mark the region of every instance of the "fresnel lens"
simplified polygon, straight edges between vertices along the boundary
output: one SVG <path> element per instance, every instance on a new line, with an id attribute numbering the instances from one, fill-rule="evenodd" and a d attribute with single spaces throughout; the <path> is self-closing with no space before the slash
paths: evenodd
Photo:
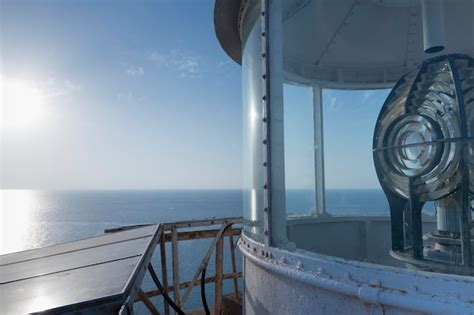
<path id="1" fill-rule="evenodd" d="M 383 106 L 378 118 L 373 141 L 373 153 L 377 174 L 390 204 L 392 233 L 392 256 L 417 269 L 474 275 L 473 261 L 474 257 L 474 240 L 471 207 L 474 196 L 474 58 L 462 55 L 451 55 L 434 58 L 423 63 L 417 70 L 407 74 L 396 84 Z M 437 228 L 435 233 L 422 233 L 422 209 L 425 203 L 433 200 L 436 211 Z"/>

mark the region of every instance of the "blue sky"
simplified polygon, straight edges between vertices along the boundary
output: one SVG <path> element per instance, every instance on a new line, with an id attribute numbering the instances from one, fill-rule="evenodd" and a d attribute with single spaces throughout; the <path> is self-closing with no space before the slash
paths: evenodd
<path id="1" fill-rule="evenodd" d="M 42 1 L 2 0 L 0 16 L 1 34 L 1 69 L 2 87 L 20 86 L 19 91 L 28 91 L 40 98 L 37 111 L 27 108 L 19 114 L 20 124 L 11 123 L 4 111 L 1 121 L 1 188 L 44 189 L 133 189 L 240 188 L 242 184 L 242 136 L 241 67 L 229 59 L 216 40 L 213 27 L 213 1 L 202 0 L 158 1 L 66 0 Z M 370 150 L 375 120 L 387 92 L 353 92 L 325 91 L 324 96 L 326 185 L 330 188 L 378 188 Z M 309 188 L 314 182 L 312 132 L 311 94 L 309 89 L 286 86 L 285 91 L 285 125 L 287 153 L 287 186 L 293 188 Z"/>
<path id="2" fill-rule="evenodd" d="M 381 107 L 390 90 L 354 91 L 330 90 L 323 90 L 323 113 L 325 169 L 325 183 L 327 189 L 380 189 L 374 166 L 371 149 L 375 124 Z M 314 189 L 313 109 L 313 96 L 310 88 L 299 86 L 285 85 L 284 91 L 285 125 L 285 148 L 286 184 L 287 188 L 305 188 Z"/>
<path id="3" fill-rule="evenodd" d="M 2 188 L 40 188 L 45 189 L 94 188 L 238 188 L 241 184 L 241 103 L 240 66 L 230 61 L 215 39 L 213 24 L 213 1 L 5 1 L 1 1 L 1 70 L 2 82 L 17 80 L 39 89 L 44 96 L 41 119 L 20 130 L 4 128 L 2 132 Z"/>

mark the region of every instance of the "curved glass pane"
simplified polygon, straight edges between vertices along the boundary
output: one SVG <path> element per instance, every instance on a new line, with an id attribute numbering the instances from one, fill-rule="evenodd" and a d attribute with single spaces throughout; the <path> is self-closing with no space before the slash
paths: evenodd
<path id="1" fill-rule="evenodd" d="M 315 174 L 315 164 L 314 153 L 315 149 L 314 136 L 313 101 L 313 95 L 311 87 L 284 84 L 284 131 L 285 165 L 286 213 L 290 216 L 312 215 L 316 213 Z"/>
<path id="2" fill-rule="evenodd" d="M 242 30 L 243 40 L 242 69 L 243 95 L 243 182 L 243 205 L 244 233 L 256 240 L 263 241 L 263 149 L 262 141 L 263 141 L 262 118 L 262 69 L 261 46 L 260 6 L 258 1 L 254 1 L 247 11 Z"/>
<path id="3" fill-rule="evenodd" d="M 389 209 L 386 197 L 381 188 L 375 170 L 372 154 L 372 139 L 377 117 L 389 90 L 335 90 L 324 89 L 323 95 L 324 138 L 325 148 L 326 209 L 328 213 L 335 216 L 348 215 L 366 216 L 371 215 L 389 215 Z"/>

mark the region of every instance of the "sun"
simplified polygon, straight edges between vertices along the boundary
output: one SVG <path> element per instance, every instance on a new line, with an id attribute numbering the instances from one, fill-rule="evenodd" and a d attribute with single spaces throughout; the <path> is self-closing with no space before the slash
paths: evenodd
<path id="1" fill-rule="evenodd" d="M 0 89 L 1 101 L 0 106 L 1 122 L 0 126 L 8 130 L 15 129 L 28 129 L 36 125 L 40 120 L 44 113 L 44 95 L 40 89 L 30 82 L 23 80 L 1 77 L 0 78 Z"/>

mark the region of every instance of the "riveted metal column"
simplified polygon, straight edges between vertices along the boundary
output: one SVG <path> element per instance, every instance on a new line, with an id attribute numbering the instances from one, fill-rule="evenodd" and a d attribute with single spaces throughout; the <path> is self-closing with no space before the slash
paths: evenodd
<path id="1" fill-rule="evenodd" d="M 264 157 L 264 241 L 267 246 L 276 246 L 287 243 L 286 228 L 285 193 L 284 154 L 283 104 L 283 59 L 282 30 L 282 0 L 261 0 L 262 50 L 261 56 L 263 59 L 262 68 L 262 102 L 263 110 L 262 123 L 264 124 L 263 133 Z"/>
<path id="2" fill-rule="evenodd" d="M 318 215 L 326 212 L 325 205 L 325 188 L 324 165 L 324 158 L 323 119 L 322 96 L 322 90 L 320 85 L 315 85 L 312 87 L 313 91 L 313 116 L 314 138 L 314 155 L 315 177 L 315 183 L 316 209 L 315 214 Z"/>
<path id="3" fill-rule="evenodd" d="M 470 181 L 469 176 L 469 159 L 472 158 L 469 151 L 469 144 L 468 124 L 465 110 L 465 105 L 464 94 L 459 77 L 458 69 L 453 58 L 449 57 L 448 59 L 451 70 L 453 74 L 453 78 L 458 106 L 460 122 L 462 150 L 462 156 L 460 168 L 461 170 L 462 178 L 460 190 L 461 198 L 460 223 L 462 265 L 468 268 L 472 266 L 471 233 L 471 208 L 469 192 Z"/>

